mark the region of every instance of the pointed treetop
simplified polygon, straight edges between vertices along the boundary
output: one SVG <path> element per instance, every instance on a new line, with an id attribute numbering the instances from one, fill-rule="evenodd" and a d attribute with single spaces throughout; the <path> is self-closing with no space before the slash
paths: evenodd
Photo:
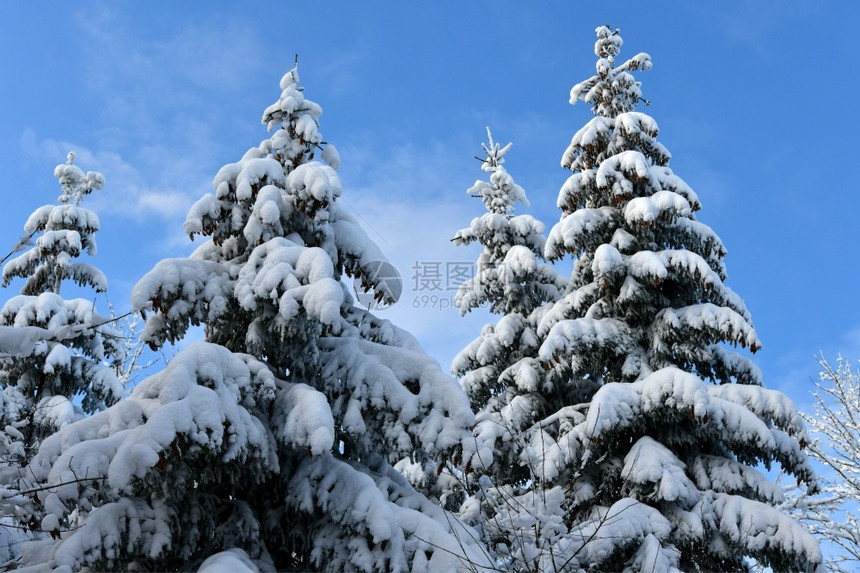
<path id="1" fill-rule="evenodd" d="M 641 83 L 636 81 L 629 72 L 641 69 L 651 69 L 651 59 L 647 53 L 639 53 L 616 68 L 614 59 L 619 53 L 623 42 L 618 29 L 613 30 L 608 25 L 596 28 L 597 39 L 594 49 L 595 53 L 599 58 L 596 65 L 597 74 L 573 87 L 570 94 L 570 101 L 572 105 L 581 100 L 592 105 L 593 114 L 612 118 L 635 109 L 642 96 L 640 89 Z"/>
<path id="2" fill-rule="evenodd" d="M 291 86 L 296 86 L 297 91 L 303 91 L 304 88 L 298 87 L 299 82 L 299 78 L 297 68 L 297 61 L 295 66 L 288 72 L 284 75 L 280 81 L 280 89 L 285 90 Z"/>
<path id="3" fill-rule="evenodd" d="M 494 141 L 489 127 L 487 126 L 488 144 L 481 143 L 486 156 L 482 164 L 482 170 L 491 174 L 490 182 L 478 181 L 466 192 L 472 196 L 481 197 L 489 212 L 500 214 L 508 214 L 513 211 L 515 202 L 519 201 L 529 207 L 529 203 L 524 190 L 518 185 L 513 180 L 502 165 L 506 154 L 511 148 L 513 144 L 509 143 L 503 147 Z"/>
<path id="4" fill-rule="evenodd" d="M 263 154 L 276 159 L 289 171 L 312 159 L 317 148 L 322 149 L 323 141 L 319 129 L 319 120 L 322 110 L 318 104 L 304 97 L 303 88 L 299 86 L 299 78 L 297 64 L 282 77 L 280 83 L 281 93 L 278 101 L 267 107 L 263 114 L 262 121 L 273 134 L 271 138 L 261 144 L 260 150 Z"/>
<path id="5" fill-rule="evenodd" d="M 482 170 L 486 172 L 492 172 L 504 162 L 504 155 L 509 151 L 513 144 L 509 143 L 503 148 L 501 148 L 500 144 L 494 142 L 490 128 L 486 126 L 486 130 L 488 135 L 489 148 L 487 145 L 482 143 L 482 146 L 487 156 L 482 166 Z"/>
<path id="6" fill-rule="evenodd" d="M 62 204 L 67 204 L 72 203 L 76 206 L 82 200 L 83 196 L 102 188 L 105 182 L 104 176 L 100 173 L 91 171 L 84 174 L 82 170 L 74 164 L 76 154 L 71 150 L 67 156 L 67 160 L 65 164 L 56 165 L 54 175 L 59 181 L 62 187 L 62 193 L 58 198 L 58 202 Z"/>
<path id="7" fill-rule="evenodd" d="M 594 53 L 599 57 L 610 59 L 617 55 L 620 51 L 623 42 L 618 29 L 613 30 L 608 26 L 601 26 L 595 29 L 598 39 L 595 43 Z"/>

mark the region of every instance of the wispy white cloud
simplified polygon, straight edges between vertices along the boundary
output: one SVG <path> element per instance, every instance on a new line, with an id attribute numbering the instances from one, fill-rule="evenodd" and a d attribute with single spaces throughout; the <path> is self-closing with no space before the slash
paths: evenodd
<path id="1" fill-rule="evenodd" d="M 720 24 L 716 29 L 722 30 L 729 40 L 743 45 L 752 50 L 759 57 L 773 57 L 777 56 L 770 45 L 769 37 L 774 31 L 780 29 L 786 21 L 822 14 L 822 3 L 808 0 L 746 0 L 735 3 L 700 4 L 696 6 L 703 12 L 709 13 L 708 18 Z"/>
<path id="2" fill-rule="evenodd" d="M 163 235 L 150 238 L 148 243 L 173 254 L 181 243 L 187 249 L 187 237 L 182 241 L 181 223 L 191 203 L 211 188 L 211 181 L 219 167 L 230 160 L 237 160 L 247 147 L 256 143 L 252 138 L 238 148 L 236 141 L 219 136 L 226 121 L 232 134 L 237 130 L 236 106 L 260 75 L 260 56 L 265 53 L 257 32 L 241 23 L 217 20 L 216 12 L 190 26 L 165 26 L 160 30 L 145 29 L 149 24 L 135 20 L 129 11 L 102 4 L 84 6 L 71 21 L 85 56 L 73 65 L 85 79 L 92 99 L 100 104 L 101 112 L 88 120 L 89 129 L 73 138 L 57 139 L 29 128 L 21 136 L 21 148 L 26 159 L 46 174 L 73 149 L 83 169 L 103 172 L 107 181 L 105 189 L 88 200 L 89 206 L 101 214 L 128 219 L 143 227 L 154 223 Z M 260 125 L 247 121 L 249 133 Z M 254 119 L 260 109 L 248 113 Z"/>
<path id="3" fill-rule="evenodd" d="M 460 146 L 456 143 L 428 143 L 426 147 L 408 146 L 387 149 L 378 141 L 361 138 L 362 145 L 345 144 L 342 148 L 344 193 L 342 199 L 352 207 L 368 233 L 402 274 L 405 289 L 399 303 L 377 313 L 414 334 L 429 353 L 438 359 L 446 371 L 453 357 L 469 342 L 477 336 L 486 322 L 492 319 L 485 313 L 473 313 L 461 318 L 454 304 L 454 294 L 460 281 L 453 273 L 455 265 L 475 263 L 480 247 L 456 247 L 449 241 L 459 229 L 468 226 L 471 220 L 483 212 L 483 205 L 464 192 L 482 173 L 470 155 L 458 155 L 454 150 Z M 438 286 L 427 281 L 437 269 L 441 274 Z"/>
<path id="4" fill-rule="evenodd" d="M 231 97 L 256 76 L 266 51 L 257 33 L 251 27 L 235 21 L 219 20 L 214 10 L 208 20 L 201 20 L 190 26 L 172 29 L 167 24 L 160 30 L 146 29 L 147 24 L 134 19 L 129 13 L 101 4 L 80 10 L 76 20 L 85 56 L 82 66 L 94 94 L 103 97 L 108 105 L 105 110 L 106 116 L 134 124 L 137 128 L 145 131 L 152 114 L 173 112 L 180 123 L 174 129 L 197 123 L 205 125 L 212 119 L 206 113 L 210 108 Z M 163 122 L 154 122 L 148 127 L 162 137 Z"/>
<path id="5" fill-rule="evenodd" d="M 155 176 L 149 175 L 116 152 L 102 150 L 94 151 L 78 143 L 47 138 L 42 140 L 33 130 L 28 130 L 22 135 L 21 144 L 25 156 L 31 160 L 45 163 L 45 174 L 50 173 L 46 161 L 55 164 L 63 163 L 69 150 L 76 153 L 76 164 L 86 171 L 98 171 L 106 176 L 106 184 L 103 190 L 93 194 L 87 201 L 88 206 L 100 213 L 129 218 L 139 222 L 153 218 L 182 220 L 192 202 L 207 186 L 200 177 L 177 168 L 171 171 L 182 172 L 182 178 L 171 182 L 165 181 L 162 174 Z"/>
<path id="6" fill-rule="evenodd" d="M 818 358 L 824 358 L 833 365 L 840 356 L 855 364 L 860 360 L 860 325 L 856 325 L 824 341 L 820 346 L 803 348 L 795 347 L 787 350 L 771 364 L 768 370 L 773 376 L 765 382 L 768 386 L 784 391 L 795 401 L 799 408 L 808 412 L 812 409 L 813 399 L 812 394 L 815 390 L 815 383 L 819 381 L 819 373 L 821 369 L 818 363 Z"/>
<path id="7" fill-rule="evenodd" d="M 332 97 L 341 96 L 362 88 L 361 66 L 368 64 L 370 48 L 360 39 L 356 39 L 349 48 L 339 51 L 337 55 L 324 61 L 315 73 L 322 77 L 326 78 L 329 90 L 328 95 Z"/>

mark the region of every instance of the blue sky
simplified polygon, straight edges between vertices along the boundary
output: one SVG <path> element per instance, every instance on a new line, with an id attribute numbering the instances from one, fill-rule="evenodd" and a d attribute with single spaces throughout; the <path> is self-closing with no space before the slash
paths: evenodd
<path id="1" fill-rule="evenodd" d="M 365 220 L 369 232 L 401 270 L 407 289 L 399 306 L 380 313 L 414 332 L 446 370 L 454 354 L 480 331 L 486 316 L 460 317 L 450 306 L 453 291 L 413 291 L 414 264 L 471 262 L 478 251 L 450 246 L 449 239 L 483 209 L 464 193 L 483 173 L 477 160 L 488 124 L 499 142 L 514 142 L 505 167 L 531 198 L 529 212 L 550 226 L 558 220 L 556 193 L 568 175 L 558 163 L 571 137 L 591 116 L 589 108 L 568 104 L 569 87 L 594 73 L 594 27 L 606 24 L 622 29 L 624 58 L 644 50 L 653 57 L 653 70 L 637 73 L 663 142 L 673 154 L 671 168 L 696 190 L 704 207 L 698 218 L 713 227 L 728 247 L 728 284 L 746 300 L 765 348 L 755 356 L 770 386 L 781 388 L 803 405 L 817 371 L 815 353 L 860 359 L 860 307 L 855 300 L 858 272 L 858 180 L 852 169 L 858 162 L 860 121 L 852 111 L 860 83 L 854 59 L 860 47 L 855 27 L 860 20 L 860 4 L 839 1 L 677 2 L 496 2 L 277 2 L 248 4 L 212 2 L 8 2 L 0 26 L 0 165 L 4 205 L 0 213 L 0 246 L 12 247 L 34 208 L 54 201 L 60 191 L 51 171 L 73 148 L 83 169 L 103 172 L 108 185 L 86 204 L 102 218 L 98 256 L 91 260 L 109 275 L 111 302 L 127 309 L 131 286 L 162 257 L 187 255 L 193 246 L 180 228 L 189 205 L 209 189 L 215 172 L 267 136 L 260 114 L 279 95 L 278 82 L 299 53 L 299 69 L 306 96 L 322 105 L 321 133 L 341 151 L 344 198 Z M 15 282 L 3 298 L 17 294 Z"/>

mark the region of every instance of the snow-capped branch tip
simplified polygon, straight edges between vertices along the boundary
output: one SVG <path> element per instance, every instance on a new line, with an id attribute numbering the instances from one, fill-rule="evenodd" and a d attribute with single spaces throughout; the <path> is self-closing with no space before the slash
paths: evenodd
<path id="1" fill-rule="evenodd" d="M 21 236 L 10 252 L 0 260 L 0 265 L 5 264 L 8 259 L 13 255 L 35 245 L 31 238 L 38 232 L 34 230 Z"/>
<path id="2" fill-rule="evenodd" d="M 594 46 L 594 54 L 601 58 L 612 58 L 618 54 L 623 44 L 623 40 L 620 35 L 620 29 L 613 29 L 607 25 L 596 27 L 595 32 L 598 38 Z"/>
<path id="3" fill-rule="evenodd" d="M 62 193 L 58 199 L 61 204 L 67 204 L 73 202 L 74 205 L 78 205 L 84 196 L 103 187 L 105 182 L 104 175 L 98 172 L 90 171 L 85 174 L 75 163 L 76 155 L 74 151 L 70 151 L 64 164 L 57 165 L 54 170 L 54 175 L 62 186 Z"/>
<path id="4" fill-rule="evenodd" d="M 296 90 L 300 92 L 304 91 L 303 87 L 299 85 L 298 64 L 299 56 L 297 52 L 294 56 L 294 65 L 292 69 L 283 76 L 280 82 L 280 87 L 282 90 L 286 89 L 290 84 L 294 85 Z"/>
<path id="5" fill-rule="evenodd" d="M 486 165 L 486 167 L 494 168 L 504 163 L 504 155 L 509 151 L 513 144 L 512 141 L 502 148 L 499 143 L 494 142 L 490 128 L 487 125 L 486 129 L 488 137 L 488 144 L 482 144 L 482 148 L 484 149 L 486 155 L 486 159 L 482 159 Z"/>
<path id="6" fill-rule="evenodd" d="M 600 58 L 606 58 L 611 62 L 618 53 L 619 55 L 623 40 L 620 35 L 620 29 L 613 29 L 608 26 L 599 26 L 595 31 L 598 37 L 594 47 L 595 54 Z M 651 68 L 651 60 L 649 55 L 645 53 L 639 53 L 618 68 L 628 71 L 634 71 L 640 68 L 646 70 Z"/>
<path id="7" fill-rule="evenodd" d="M 594 46 L 594 51 L 598 58 L 596 65 L 597 74 L 575 85 L 570 92 L 570 103 L 575 105 L 579 99 L 592 105 L 592 111 L 597 115 L 612 117 L 634 110 L 639 100 L 650 106 L 649 100 L 643 99 L 640 88 L 641 84 L 628 73 L 640 69 L 647 70 L 652 67 L 650 56 L 646 53 L 639 53 L 616 67 L 615 58 L 620 52 L 623 41 L 620 35 L 620 30 L 605 26 L 600 26 L 595 31 L 598 38 Z"/>

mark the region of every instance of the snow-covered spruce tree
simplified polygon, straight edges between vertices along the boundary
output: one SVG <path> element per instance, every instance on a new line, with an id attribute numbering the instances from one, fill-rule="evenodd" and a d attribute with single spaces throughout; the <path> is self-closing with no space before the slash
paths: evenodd
<path id="1" fill-rule="evenodd" d="M 67 162 L 56 167 L 54 173 L 63 188 L 57 204 L 42 206 L 31 215 L 25 226 L 28 239 L 40 234 L 32 247 L 6 264 L 3 270 L 3 287 L 7 286 L 16 278 L 26 279 L 20 294 L 7 301 L 0 311 L 0 382 L 3 389 L 3 421 L 7 432 L 15 436 L 21 449 L 7 453 L 19 463 L 30 458 L 36 446 L 47 436 L 71 422 L 114 403 L 121 397 L 123 389 L 109 364 L 124 362 L 125 347 L 116 329 L 96 312 L 93 301 L 82 298 L 64 299 L 60 294 L 61 285 L 67 281 L 102 292 L 107 290 L 106 276 L 90 263 L 75 261 L 84 251 L 91 255 L 96 255 L 95 232 L 100 228 L 97 214 L 79 205 L 84 196 L 104 186 L 104 176 L 95 172 L 84 173 L 74 162 L 75 153 L 69 153 Z"/>
<path id="2" fill-rule="evenodd" d="M 558 194 L 562 216 L 548 236 L 545 253 L 550 260 L 569 255 L 575 260 L 566 295 L 545 312 L 538 326 L 539 356 L 553 391 L 545 391 L 547 416 L 534 428 L 530 461 L 534 473 L 560 489 L 546 489 L 546 535 L 552 543 L 533 556 L 544 569 L 589 567 L 604 570 L 744 570 L 748 556 L 779 570 L 813 570 L 821 565 L 818 542 L 789 517 L 775 508 L 782 491 L 756 468 L 775 462 L 807 484 L 815 479 L 803 450 L 808 439 L 802 418 L 786 395 L 763 388 L 759 368 L 730 347 L 740 345 L 754 352 L 761 347 L 743 300 L 725 285 L 724 246 L 716 234 L 693 215 L 701 208 L 696 194 L 668 166 L 670 154 L 656 139 L 658 126 L 650 116 L 634 110 L 642 95 L 631 71 L 650 68 L 650 58 L 642 53 L 617 66 L 615 59 L 623 42 L 616 29 L 597 28 L 597 75 L 573 87 L 570 101 L 591 103 L 595 117 L 575 134 L 561 164 L 573 172 Z"/>
<path id="3" fill-rule="evenodd" d="M 26 548 L 23 562 L 34 567 L 166 570 L 209 568 L 214 563 L 263 570 L 456 570 L 485 559 L 468 532 L 455 524 L 431 496 L 447 493 L 444 479 L 436 479 L 435 465 L 455 456 L 468 440 L 473 417 L 463 394 L 407 333 L 355 306 L 342 277 L 352 275 L 387 303 L 397 300 L 401 284 L 391 278 L 381 253 L 339 203 L 338 155 L 331 145 L 321 150 L 325 164 L 311 160 L 323 144 L 318 128 L 321 107 L 304 97 L 295 68 L 282 78 L 280 99 L 264 112 L 263 121 L 275 132 L 236 163 L 224 166 L 214 179 L 214 191 L 193 205 L 184 225 L 188 235 L 209 237 L 189 258 L 163 260 L 137 283 L 131 299 L 149 316 L 142 337 L 154 347 L 182 338 L 190 324 L 204 324 L 207 339 L 183 349 L 162 372 L 142 381 L 128 398 L 106 411 L 72 425 L 45 441 L 29 470 L 44 483 L 62 483 L 83 474 L 104 476 L 99 489 L 73 484 L 57 488 L 44 502 L 45 512 L 70 528 L 61 539 Z M 421 494 L 392 465 L 398 463 L 412 475 Z M 80 520 L 78 506 L 90 511 Z"/>

